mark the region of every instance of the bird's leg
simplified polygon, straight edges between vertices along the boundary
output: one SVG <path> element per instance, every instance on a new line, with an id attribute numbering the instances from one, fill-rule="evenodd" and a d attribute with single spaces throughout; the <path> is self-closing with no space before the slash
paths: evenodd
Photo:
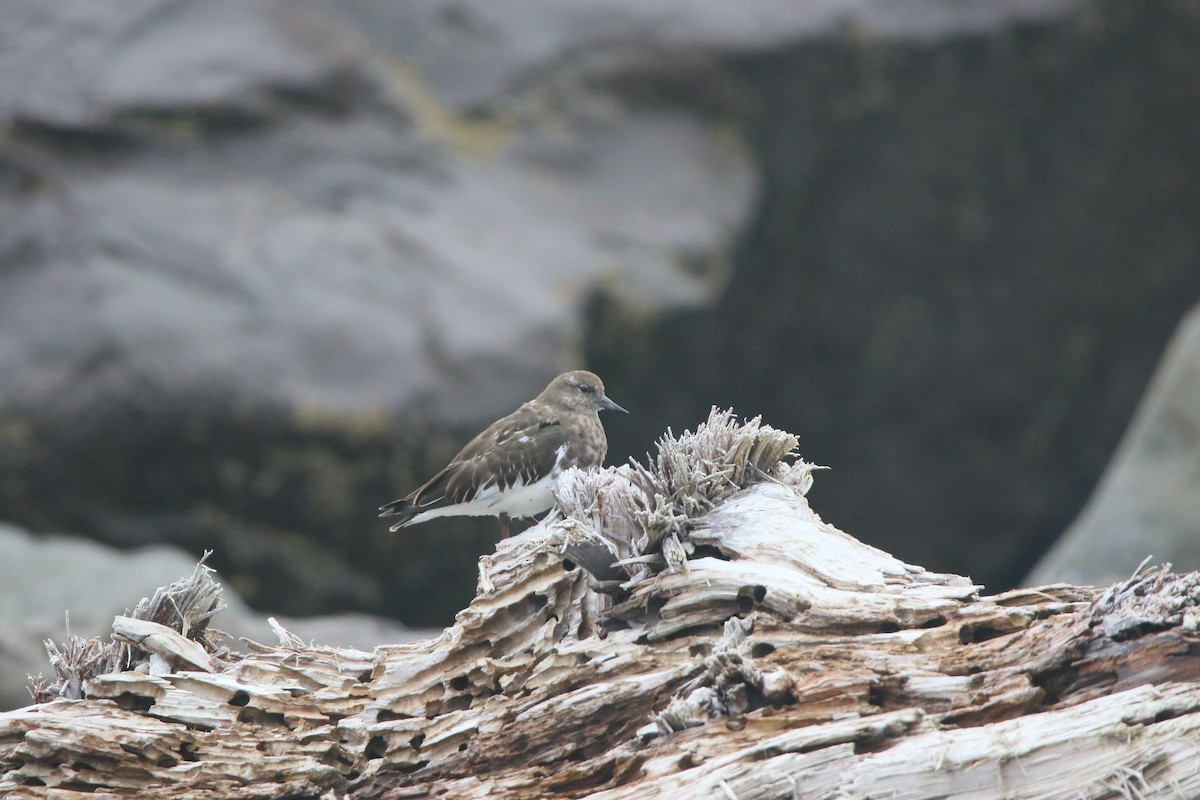
<path id="1" fill-rule="evenodd" d="M 509 527 L 509 523 L 510 519 L 508 514 L 500 512 L 499 517 L 501 528 L 502 539 L 508 539 L 510 534 Z"/>

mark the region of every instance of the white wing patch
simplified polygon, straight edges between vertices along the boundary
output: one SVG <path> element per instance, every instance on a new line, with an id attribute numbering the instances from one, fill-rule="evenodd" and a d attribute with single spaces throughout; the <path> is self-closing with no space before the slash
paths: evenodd
<path id="1" fill-rule="evenodd" d="M 494 479 L 490 481 L 478 490 L 470 501 L 423 512 L 415 517 L 411 524 L 445 516 L 459 515 L 476 516 L 504 513 L 514 517 L 526 517 L 541 513 L 554 505 L 551 487 L 561 472 L 569 445 L 563 443 L 555 452 L 555 461 L 549 475 L 529 485 L 518 481 L 502 492 Z"/>
<path id="2" fill-rule="evenodd" d="M 489 494 L 485 497 L 478 496 L 469 502 L 426 511 L 413 518 L 417 523 L 440 517 L 457 515 L 472 516 L 493 515 L 503 513 L 516 517 L 532 516 L 547 510 L 553 506 L 553 496 L 551 490 L 554 480 L 557 476 L 553 475 L 529 485 L 512 488 L 502 493 L 497 492 L 494 486 L 489 487 Z"/>
<path id="3" fill-rule="evenodd" d="M 496 495 L 500 492 L 496 480 L 490 480 L 478 489 L 477 489 L 474 495 L 474 500 L 482 500 Z"/>

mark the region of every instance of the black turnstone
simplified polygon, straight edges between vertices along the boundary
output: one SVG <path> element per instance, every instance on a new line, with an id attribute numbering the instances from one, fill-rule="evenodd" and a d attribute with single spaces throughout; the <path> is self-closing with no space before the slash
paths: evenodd
<path id="1" fill-rule="evenodd" d="M 628 411 L 606 397 L 603 384 L 597 375 L 586 371 L 573 371 L 560 374 L 534 399 L 492 424 L 464 447 L 449 464 L 421 486 L 403 498 L 380 507 L 380 517 L 400 517 L 390 531 L 443 516 L 477 516 L 494 515 L 500 518 L 503 537 L 508 538 L 508 518 L 533 516 L 553 507 L 551 488 L 558 476 L 569 467 L 601 466 L 607 451 L 607 440 L 597 412 L 604 410 Z"/>

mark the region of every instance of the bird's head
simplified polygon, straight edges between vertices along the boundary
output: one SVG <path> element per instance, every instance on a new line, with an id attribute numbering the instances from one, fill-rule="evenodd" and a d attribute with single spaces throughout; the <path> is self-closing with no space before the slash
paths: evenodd
<path id="1" fill-rule="evenodd" d="M 606 396 L 603 383 L 597 375 L 587 371 L 577 370 L 561 374 L 550 383 L 542 395 L 558 406 L 582 413 L 594 413 L 604 410 L 613 410 L 629 413 Z"/>

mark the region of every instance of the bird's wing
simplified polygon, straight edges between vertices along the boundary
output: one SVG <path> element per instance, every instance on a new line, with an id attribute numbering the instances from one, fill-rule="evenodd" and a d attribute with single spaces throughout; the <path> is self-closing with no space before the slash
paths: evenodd
<path id="1" fill-rule="evenodd" d="M 462 449 L 448 465 L 423 485 L 404 498 L 382 507 L 384 517 L 428 508 L 465 502 L 476 499 L 481 492 L 500 491 L 533 483 L 551 473 L 568 438 L 558 417 L 543 417 L 527 406 L 523 406 L 512 414 L 498 421 L 477 436 Z"/>

